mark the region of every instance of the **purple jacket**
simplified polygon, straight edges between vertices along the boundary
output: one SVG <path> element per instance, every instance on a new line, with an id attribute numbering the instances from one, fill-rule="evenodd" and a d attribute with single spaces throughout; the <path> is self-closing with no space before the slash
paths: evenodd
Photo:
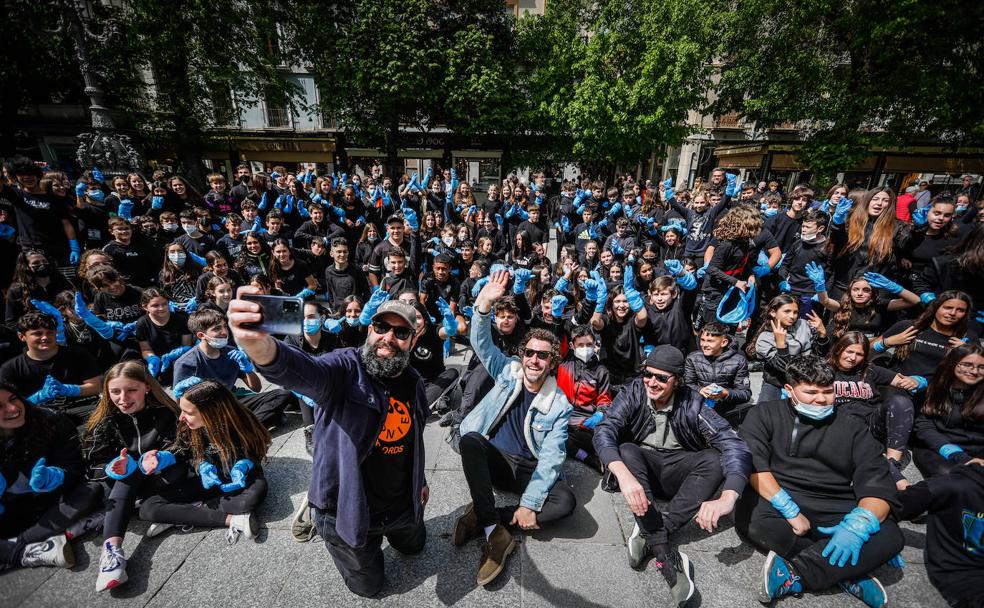
<path id="1" fill-rule="evenodd" d="M 277 356 L 269 366 L 256 366 L 258 371 L 269 381 L 309 397 L 320 405 L 315 413 L 313 468 L 308 496 L 311 505 L 320 509 L 337 511 L 336 531 L 345 542 L 354 547 L 364 547 L 370 522 L 368 505 L 361 472 L 361 465 L 372 449 L 382 428 L 389 404 L 389 393 L 368 374 L 356 348 L 343 348 L 315 357 L 291 346 L 278 342 Z M 408 366 L 401 376 L 392 380 L 396 383 L 416 383 L 412 430 L 414 434 L 412 492 L 415 518 L 421 519 L 424 513 L 419 498 L 425 483 L 423 430 L 427 414 L 427 404 L 423 380 L 414 369 Z"/>

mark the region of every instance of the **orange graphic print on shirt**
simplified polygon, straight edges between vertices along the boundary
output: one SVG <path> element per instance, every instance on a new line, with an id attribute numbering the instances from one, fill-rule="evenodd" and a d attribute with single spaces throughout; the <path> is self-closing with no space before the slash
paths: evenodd
<path id="1" fill-rule="evenodd" d="M 391 397 L 384 423 L 376 442 L 376 447 L 380 449 L 382 454 L 390 455 L 403 453 L 406 446 L 403 440 L 408 434 L 412 426 L 412 418 L 408 404 Z M 384 444 L 396 444 L 394 445 L 382 445 Z"/>

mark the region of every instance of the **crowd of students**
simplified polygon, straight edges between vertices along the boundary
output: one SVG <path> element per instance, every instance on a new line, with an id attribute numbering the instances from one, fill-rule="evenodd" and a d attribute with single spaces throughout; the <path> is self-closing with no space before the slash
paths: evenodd
<path id="1" fill-rule="evenodd" d="M 873 607 L 887 603 L 886 591 L 870 572 L 886 562 L 901 566 L 899 520 L 928 516 L 927 569 L 931 580 L 952 605 L 982 605 L 984 590 L 975 574 L 984 564 L 984 357 L 980 337 L 984 314 L 984 205 L 971 179 L 958 192 L 905 199 L 884 186 L 864 190 L 837 184 L 821 194 L 804 184 L 783 195 L 776 186 L 743 184 L 720 168 L 698 183 L 564 180 L 553 195 L 542 172 L 492 185 L 481 200 L 451 169 L 436 175 L 323 175 L 277 166 L 268 175 L 237 166 L 235 183 L 211 173 L 204 196 L 179 175 L 133 173 L 107 178 L 95 167 L 75 180 L 17 157 L 5 164 L 0 201 L 0 254 L 16 263 L 0 272 L 6 323 L 0 333 L 0 566 L 72 566 L 71 539 L 98 528 L 105 539 L 96 586 L 107 590 L 127 581 L 122 541 L 132 514 L 151 523 L 148 537 L 179 525 L 226 528 L 229 543 L 258 534 L 254 511 L 268 491 L 262 467 L 273 431 L 290 411 L 299 411 L 315 465 L 344 468 L 322 444 L 339 440 L 325 402 L 339 397 L 282 362 L 351 383 L 365 395 L 391 398 L 365 449 L 355 505 L 368 506 L 367 523 L 336 510 L 351 487 L 312 478 L 312 495 L 294 520 L 294 537 L 306 541 L 319 532 L 353 592 L 372 596 L 383 582 L 381 553 L 362 550 L 367 538 L 398 532 L 395 543 L 414 554 L 424 544 L 421 510 L 395 499 L 405 484 L 419 493 L 427 484 L 409 473 L 424 447 L 406 439 L 433 413 L 460 454 L 473 501 L 452 530 L 455 545 L 485 537 L 477 581 L 485 585 L 498 575 L 514 545 L 509 529 L 557 525 L 577 507 L 561 471 L 564 458 L 580 461 L 602 474 L 602 488 L 623 494 L 638 523 L 627 545 L 633 568 L 652 560 L 681 605 L 694 594 L 693 565 L 670 541 L 691 519 L 710 532 L 730 514 L 740 534 L 768 554 L 761 582 L 763 601 L 838 585 Z M 303 332 L 260 349 L 230 315 L 244 286 L 251 292 L 303 298 Z M 365 387 L 402 373 L 411 367 L 422 389 Z M 496 509 L 493 487 L 521 494 L 518 506 Z M 475 350 L 461 373 L 444 362 L 453 350 Z M 914 485 L 903 474 L 910 457 L 926 480 Z M 753 402 L 749 370 L 762 369 L 764 383 Z"/>

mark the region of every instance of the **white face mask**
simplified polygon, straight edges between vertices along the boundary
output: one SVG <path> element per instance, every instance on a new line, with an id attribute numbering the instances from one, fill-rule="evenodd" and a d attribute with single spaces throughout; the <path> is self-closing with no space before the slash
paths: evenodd
<path id="1" fill-rule="evenodd" d="M 442 243 L 448 247 L 452 247 L 454 243 L 454 237 L 448 236 L 446 236 L 442 238 Z"/>
<path id="2" fill-rule="evenodd" d="M 180 267 L 183 266 L 186 260 L 186 254 L 182 252 L 173 252 L 168 254 L 168 259 L 175 265 Z"/>
<path id="3" fill-rule="evenodd" d="M 177 225 L 173 223 L 164 223 L 163 222 L 162 227 L 163 230 L 172 232 L 177 230 Z"/>
<path id="4" fill-rule="evenodd" d="M 584 347 L 578 347 L 574 348 L 574 354 L 576 358 L 586 363 L 594 356 L 596 352 L 596 347 L 586 346 Z"/>
<path id="5" fill-rule="evenodd" d="M 807 418 L 814 420 L 822 420 L 828 417 L 834 413 L 834 406 L 820 406 L 807 404 L 799 402 L 791 393 L 789 398 L 797 412 Z"/>
<path id="6" fill-rule="evenodd" d="M 186 234 L 190 235 L 197 232 L 198 228 L 196 224 L 182 224 L 182 227 Z"/>
<path id="7" fill-rule="evenodd" d="M 816 241 L 818 237 L 819 233 L 801 233 L 800 239 L 804 242 L 808 242 L 808 243 Z"/>
<path id="8" fill-rule="evenodd" d="M 222 349 L 228 345 L 228 338 L 208 338 L 207 336 L 206 340 L 209 345 L 213 348 L 218 349 Z"/>

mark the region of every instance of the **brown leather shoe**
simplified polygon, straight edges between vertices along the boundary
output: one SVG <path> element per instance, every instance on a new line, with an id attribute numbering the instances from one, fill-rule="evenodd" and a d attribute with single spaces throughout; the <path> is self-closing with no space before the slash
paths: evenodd
<path id="1" fill-rule="evenodd" d="M 453 529 L 452 542 L 454 546 L 462 546 L 470 540 L 480 535 L 482 531 L 477 519 L 473 504 L 469 504 L 465 511 L 456 521 Z"/>
<path id="2" fill-rule="evenodd" d="M 515 538 L 501 525 L 496 525 L 488 540 L 483 544 L 482 553 L 477 579 L 478 585 L 483 586 L 489 584 L 502 572 L 507 558 L 515 547 Z"/>

